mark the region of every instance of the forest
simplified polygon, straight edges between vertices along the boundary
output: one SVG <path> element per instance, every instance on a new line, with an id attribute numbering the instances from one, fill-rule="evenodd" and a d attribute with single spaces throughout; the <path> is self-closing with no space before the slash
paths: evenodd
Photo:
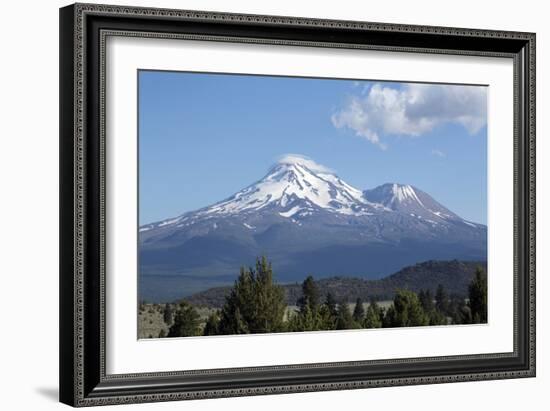
<path id="1" fill-rule="evenodd" d="M 148 333 L 146 337 L 153 338 L 291 332 L 380 328 L 487 323 L 487 277 L 485 269 L 481 266 L 477 267 L 473 278 L 468 286 L 468 294 L 466 298 L 450 293 L 440 284 L 433 291 L 424 288 L 417 292 L 405 289 L 398 289 L 390 303 L 382 304 L 374 298 L 363 302 L 360 297 L 355 301 L 339 301 L 329 292 L 322 296 L 316 281 L 312 276 L 308 276 L 301 285 L 301 295 L 297 300 L 296 306 L 288 307 L 283 287 L 275 281 L 272 265 L 265 256 L 257 259 L 254 267 L 242 267 L 238 277 L 225 299 L 221 308 L 208 310 L 201 316 L 201 308 L 185 301 L 154 306 L 162 323 L 158 334 Z M 148 304 L 142 303 L 139 308 L 141 314 L 146 312 Z"/>

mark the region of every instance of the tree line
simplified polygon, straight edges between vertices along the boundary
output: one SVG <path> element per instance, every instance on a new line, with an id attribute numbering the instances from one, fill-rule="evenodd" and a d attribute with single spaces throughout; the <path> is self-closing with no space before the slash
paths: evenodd
<path id="1" fill-rule="evenodd" d="M 303 282 L 301 288 L 301 296 L 298 300 L 296 310 L 287 309 L 283 288 L 274 281 L 272 266 L 265 257 L 257 259 L 255 267 L 241 268 L 239 276 L 221 308 L 210 314 L 204 323 L 195 307 L 187 302 L 183 301 L 176 305 L 166 304 L 163 314 L 164 322 L 170 327 L 167 335 L 162 331 L 160 337 L 170 337 L 288 332 L 374 328 L 409 327 L 418 326 L 487 323 L 487 275 L 481 267 L 477 268 L 473 279 L 468 288 L 468 298 L 448 294 L 443 286 L 439 285 L 433 295 L 431 290 L 421 290 L 417 293 L 409 290 L 397 290 L 390 306 L 384 308 L 373 298 L 367 304 L 358 297 L 352 310 L 347 301 L 336 301 L 331 293 L 321 296 L 313 276 L 308 276 Z"/>

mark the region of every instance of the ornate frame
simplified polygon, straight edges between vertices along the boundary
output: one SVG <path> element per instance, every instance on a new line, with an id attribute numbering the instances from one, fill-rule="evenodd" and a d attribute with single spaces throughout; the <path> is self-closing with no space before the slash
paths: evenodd
<path id="1" fill-rule="evenodd" d="M 61 207 L 60 300 L 60 401 L 75 406 L 83 406 L 314 391 L 526 377 L 535 377 L 535 34 L 528 33 L 297 18 L 84 4 L 76 4 L 60 9 L 60 203 Z M 483 56 L 512 58 L 514 63 L 514 176 L 515 197 L 514 237 L 514 351 L 510 353 L 394 360 L 383 360 L 228 369 L 111 375 L 105 374 L 105 301 L 104 297 L 105 257 L 105 111 L 105 39 L 111 35 L 175 38 L 291 45 Z"/>

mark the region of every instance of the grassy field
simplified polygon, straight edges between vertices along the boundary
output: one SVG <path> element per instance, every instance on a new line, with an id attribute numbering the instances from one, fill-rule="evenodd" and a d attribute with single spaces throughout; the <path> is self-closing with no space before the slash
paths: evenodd
<path id="1" fill-rule="evenodd" d="M 158 338 L 161 332 L 164 331 L 164 335 L 168 335 L 169 327 L 164 321 L 163 316 L 164 304 L 144 304 L 138 308 L 138 339 L 154 338 Z M 204 327 L 207 319 L 216 309 L 204 307 L 195 307 L 200 316 L 201 322 L 201 326 Z M 379 307 L 386 309 L 392 305 L 392 300 L 378 302 Z M 289 312 L 298 310 L 298 306 L 288 306 L 285 316 L 285 321 Z M 348 304 L 350 311 L 353 311 L 355 307 L 355 303 Z M 365 311 L 368 307 L 368 303 L 364 303 Z"/>
<path id="2" fill-rule="evenodd" d="M 164 304 L 144 304 L 142 309 L 138 309 L 138 339 L 147 338 L 157 338 L 162 330 L 164 330 L 164 334 L 168 336 L 169 326 L 164 321 L 163 316 Z M 215 309 L 202 307 L 195 308 L 199 314 L 203 327 L 206 322 L 208 316 L 216 311 Z"/>
<path id="3" fill-rule="evenodd" d="M 163 320 L 163 307 L 155 304 L 147 304 L 138 309 L 138 339 L 147 338 L 155 338 L 159 336 L 162 329 L 166 335 L 168 332 L 168 327 Z"/>

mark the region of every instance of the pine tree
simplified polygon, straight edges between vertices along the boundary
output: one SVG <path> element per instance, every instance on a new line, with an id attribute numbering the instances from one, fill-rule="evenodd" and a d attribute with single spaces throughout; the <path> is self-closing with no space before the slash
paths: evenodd
<path id="1" fill-rule="evenodd" d="M 291 332 L 296 332 L 303 331 L 302 326 L 300 322 L 300 313 L 293 310 L 289 310 L 289 311 L 287 315 L 286 327 L 286 331 Z"/>
<path id="2" fill-rule="evenodd" d="M 446 291 L 443 286 L 442 284 L 439 284 L 437 288 L 436 294 L 435 297 L 435 306 L 438 311 L 444 315 L 447 315 L 449 312 L 449 298 Z"/>
<path id="3" fill-rule="evenodd" d="M 388 328 L 398 326 L 400 325 L 395 325 L 396 323 L 396 313 L 394 305 L 392 304 L 386 311 L 382 321 L 382 327 L 384 328 Z"/>
<path id="4" fill-rule="evenodd" d="M 219 334 L 219 327 L 220 319 L 219 314 L 216 310 L 216 312 L 212 313 L 207 319 L 203 332 L 203 335 L 207 336 L 211 335 L 215 335 Z"/>
<path id="5" fill-rule="evenodd" d="M 420 290 L 418 297 L 423 308 L 426 313 L 430 312 L 435 309 L 435 306 L 432 295 L 430 290 L 426 290 Z"/>
<path id="6" fill-rule="evenodd" d="M 391 326 L 396 327 L 424 326 L 429 324 L 429 319 L 422 308 L 419 300 L 417 294 L 411 291 L 401 290 L 396 294 L 392 308 L 391 318 L 389 318 Z"/>
<path id="7" fill-rule="evenodd" d="M 362 324 L 364 320 L 365 315 L 365 311 L 363 306 L 363 302 L 361 298 L 357 298 L 353 313 L 353 320 L 359 324 Z"/>
<path id="8" fill-rule="evenodd" d="M 335 299 L 331 292 L 327 292 L 326 300 L 325 305 L 326 305 L 331 316 L 336 317 L 337 315 L 337 304 Z"/>
<path id="9" fill-rule="evenodd" d="M 271 265 L 264 256 L 256 262 L 256 280 L 254 283 L 255 301 L 255 318 L 249 320 L 249 324 L 251 332 L 256 333 L 265 333 L 282 331 L 284 326 L 283 321 L 286 308 L 285 296 L 283 288 L 273 283 L 273 274 Z"/>
<path id="10" fill-rule="evenodd" d="M 176 337 L 195 336 L 200 334 L 200 316 L 193 306 L 186 302 L 181 302 L 176 312 L 173 325 L 170 327 L 168 337 Z"/>
<path id="11" fill-rule="evenodd" d="M 220 315 L 219 330 L 220 334 L 240 334 L 274 332 L 283 331 L 285 326 L 283 322 L 286 306 L 284 290 L 273 282 L 273 274 L 271 264 L 263 257 L 257 260 L 255 268 L 241 269 L 240 275 L 225 302 Z"/>
<path id="12" fill-rule="evenodd" d="M 324 323 L 322 320 L 320 310 L 318 289 L 312 276 L 308 276 L 302 284 L 302 295 L 297 302 L 299 309 L 298 313 L 294 314 L 289 322 L 288 327 L 291 331 L 310 331 L 322 329 L 324 327 Z"/>
<path id="13" fill-rule="evenodd" d="M 254 314 L 251 304 L 253 300 L 253 280 L 251 270 L 246 270 L 245 268 L 241 268 L 239 276 L 226 299 L 221 311 L 220 316 L 219 330 L 220 334 L 247 334 L 249 330 L 243 318 L 242 309 L 244 308 L 248 316 L 253 316 Z"/>
<path id="14" fill-rule="evenodd" d="M 381 310 L 375 300 L 371 300 L 371 301 L 367 309 L 363 325 L 366 328 L 381 328 L 383 324 L 382 319 L 383 321 L 383 315 L 381 315 Z"/>
<path id="15" fill-rule="evenodd" d="M 166 333 L 164 329 L 161 329 L 159 333 L 159 338 L 163 338 L 166 337 Z"/>
<path id="16" fill-rule="evenodd" d="M 322 325 L 319 317 L 318 313 L 314 313 L 310 308 L 309 305 L 305 305 L 305 307 L 301 311 L 294 313 L 289 321 L 288 327 L 289 331 L 313 331 L 320 330 Z"/>
<path id="17" fill-rule="evenodd" d="M 310 309 L 313 312 L 317 311 L 319 304 L 319 295 L 317 286 L 312 276 L 311 275 L 306 278 L 302 284 L 302 296 L 298 299 L 297 304 L 300 310 L 303 310 L 308 305 Z"/>
<path id="18" fill-rule="evenodd" d="M 342 302 L 342 303 L 338 305 L 337 311 L 336 324 L 336 330 L 352 329 L 357 327 L 353 320 L 353 317 L 346 302 Z"/>
<path id="19" fill-rule="evenodd" d="M 451 318 L 453 324 L 472 324 L 473 321 L 470 307 L 462 297 L 454 306 Z"/>
<path id="20" fill-rule="evenodd" d="M 328 304 L 322 304 L 319 309 L 318 318 L 319 316 L 319 330 L 334 330 L 336 326 L 336 317 L 327 305 Z"/>
<path id="21" fill-rule="evenodd" d="M 166 325 L 171 326 L 173 321 L 173 310 L 172 305 L 167 303 L 164 307 L 163 318 L 164 321 Z"/>
<path id="22" fill-rule="evenodd" d="M 428 317 L 429 321 L 429 325 L 447 325 L 448 323 L 447 317 L 439 311 L 433 308 L 430 312 L 426 313 Z"/>
<path id="23" fill-rule="evenodd" d="M 421 290 L 418 294 L 418 298 L 423 309 L 425 313 L 429 319 L 429 325 L 447 325 L 447 317 L 441 311 L 437 310 L 432 297 L 431 291 L 429 290 Z"/>
<path id="24" fill-rule="evenodd" d="M 469 306 L 471 311 L 472 323 L 487 323 L 487 295 L 488 289 L 486 273 L 479 267 L 476 270 L 475 276 L 469 286 Z"/>
<path id="25" fill-rule="evenodd" d="M 470 309 L 464 296 L 454 293 L 449 296 L 449 307 L 447 315 L 450 319 L 452 324 L 471 324 L 471 314 Z"/>
<path id="26" fill-rule="evenodd" d="M 241 313 L 241 310 L 237 307 L 234 313 L 234 319 L 236 330 L 240 330 L 235 334 L 246 334 L 250 333 L 250 328 L 248 323 Z"/>

